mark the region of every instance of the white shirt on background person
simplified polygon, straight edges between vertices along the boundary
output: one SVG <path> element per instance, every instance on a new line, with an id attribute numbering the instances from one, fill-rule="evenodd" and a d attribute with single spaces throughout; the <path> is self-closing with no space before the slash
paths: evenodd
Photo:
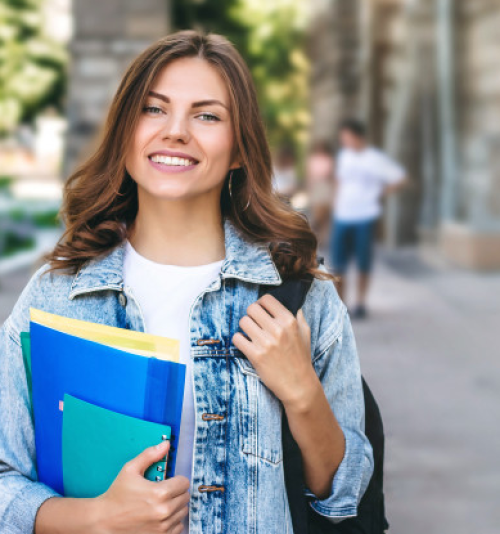
<path id="1" fill-rule="evenodd" d="M 339 151 L 337 158 L 336 171 L 337 189 L 333 207 L 335 220 L 350 222 L 362 221 L 379 218 L 382 210 L 381 201 L 382 194 L 386 186 L 396 184 L 405 178 L 406 173 L 404 168 L 381 151 L 369 146 L 361 150 L 357 150 L 345 148 Z"/>

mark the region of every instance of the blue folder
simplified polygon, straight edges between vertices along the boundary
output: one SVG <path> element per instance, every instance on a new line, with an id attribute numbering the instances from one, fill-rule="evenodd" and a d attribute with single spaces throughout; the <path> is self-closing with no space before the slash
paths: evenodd
<path id="1" fill-rule="evenodd" d="M 62 461 L 62 430 L 63 412 L 59 409 L 65 393 L 109 410 L 148 421 L 169 425 L 172 431 L 171 440 L 172 444 L 166 476 L 172 476 L 175 471 L 175 462 L 181 418 L 186 365 L 130 353 L 55 330 L 31 321 L 31 361 L 33 406 L 35 425 L 35 439 L 39 480 L 64 496 Z"/>

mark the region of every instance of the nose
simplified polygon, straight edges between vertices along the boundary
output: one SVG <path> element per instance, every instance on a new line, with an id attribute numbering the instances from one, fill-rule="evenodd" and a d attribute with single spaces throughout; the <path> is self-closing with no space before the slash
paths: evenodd
<path id="1" fill-rule="evenodd" d="M 190 137 L 188 121 L 185 117 L 179 114 L 177 115 L 171 114 L 167 119 L 164 127 L 162 133 L 162 137 L 171 141 L 175 142 L 179 142 L 185 144 L 189 141 Z"/>

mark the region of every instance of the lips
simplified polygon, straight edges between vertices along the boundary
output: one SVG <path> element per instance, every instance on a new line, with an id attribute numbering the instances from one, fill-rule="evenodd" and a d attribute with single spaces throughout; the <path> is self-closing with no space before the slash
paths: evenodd
<path id="1" fill-rule="evenodd" d="M 169 156 L 158 155 L 154 155 L 149 158 L 152 162 L 168 166 L 177 166 L 184 167 L 196 165 L 196 161 L 190 159 L 174 156 L 173 157 Z"/>
<path id="2" fill-rule="evenodd" d="M 171 153 L 168 154 L 156 152 L 147 157 L 151 166 L 155 168 L 159 172 L 168 174 L 175 173 L 183 173 L 195 169 L 199 162 L 190 156 L 185 154 L 174 155 Z"/>
<path id="3" fill-rule="evenodd" d="M 153 153 L 148 156 L 149 160 L 153 162 L 160 165 L 180 167 L 191 167 L 199 162 L 197 159 L 187 154 L 181 152 L 165 151 L 161 150 Z"/>

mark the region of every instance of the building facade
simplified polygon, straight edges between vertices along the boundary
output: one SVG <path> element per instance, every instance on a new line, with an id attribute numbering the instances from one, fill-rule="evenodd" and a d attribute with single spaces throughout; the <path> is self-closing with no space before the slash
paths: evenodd
<path id="1" fill-rule="evenodd" d="M 383 239 L 388 245 L 395 246 L 408 243 L 430 244 L 456 264 L 475 269 L 500 269 L 500 33 L 496 30 L 500 21 L 500 3 L 496 0 L 323 0 L 315 2 L 309 41 L 309 52 L 313 66 L 311 83 L 313 127 L 312 140 L 334 137 L 340 118 L 355 116 L 368 121 L 371 140 L 404 164 L 408 168 L 412 186 L 387 204 L 383 222 Z"/>
<path id="2" fill-rule="evenodd" d="M 96 143 L 105 120 L 108 107 L 122 77 L 131 61 L 151 43 L 168 33 L 170 26 L 170 9 L 168 0 L 73 0 L 73 38 L 71 44 L 71 55 L 67 109 L 69 131 L 66 144 L 66 155 L 65 174 L 72 172 L 77 164 L 88 155 Z"/>

